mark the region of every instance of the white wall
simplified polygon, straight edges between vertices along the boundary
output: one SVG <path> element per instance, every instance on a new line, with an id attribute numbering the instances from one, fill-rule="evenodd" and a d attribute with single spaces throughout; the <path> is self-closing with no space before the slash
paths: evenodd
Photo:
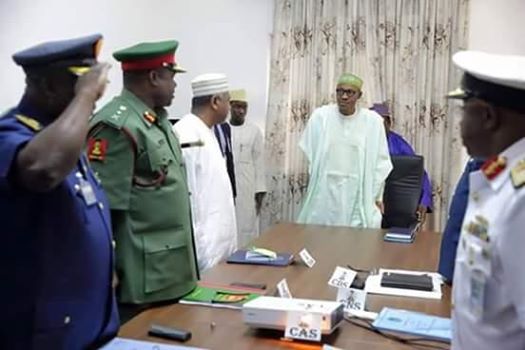
<path id="1" fill-rule="evenodd" d="M 525 0 L 470 0 L 470 7 L 469 49 L 481 50 L 494 53 L 507 54 L 525 55 Z"/>
<path id="2" fill-rule="evenodd" d="M 169 110 L 171 116 L 181 116 L 189 111 L 191 99 L 190 80 L 198 74 L 210 72 L 221 72 L 227 74 L 232 88 L 246 88 L 250 98 L 249 117 L 263 128 L 266 111 L 270 39 L 273 23 L 273 0 L 93 0 L 86 3 L 68 0 L 0 0 L 0 75 L 2 83 L 0 87 L 0 110 L 4 110 L 16 104 L 22 94 L 24 85 L 23 72 L 11 61 L 11 55 L 15 52 L 42 41 L 79 36 L 99 32 L 105 37 L 101 58 L 113 63 L 109 86 L 102 102 L 106 101 L 121 90 L 121 74 L 119 64 L 112 59 L 111 53 L 116 50 L 143 41 L 152 41 L 176 38 L 181 43 L 177 52 L 178 61 L 189 71 L 176 79 L 178 84 L 175 100 Z"/>
<path id="3" fill-rule="evenodd" d="M 191 97 L 189 82 L 197 74 L 214 71 L 227 73 L 233 89 L 243 87 L 248 90 L 250 101 L 249 116 L 263 128 L 266 112 L 270 35 L 273 24 L 273 0 L 93 0 L 89 2 L 73 2 L 69 0 L 0 0 L 0 75 L 2 83 L 0 87 L 0 112 L 16 104 L 23 91 L 23 73 L 11 60 L 12 53 L 41 41 L 78 36 L 96 32 L 104 33 L 105 41 L 101 58 L 114 63 L 111 75 L 111 83 L 102 101 L 106 101 L 121 90 L 120 66 L 111 58 L 111 51 L 142 41 L 176 38 L 182 44 L 177 52 L 180 63 L 190 71 L 177 79 L 178 87 L 174 103 L 170 108 L 170 116 L 180 116 L 188 111 Z M 511 54 L 525 54 L 525 26 L 522 19 L 525 9 L 525 0 L 470 0 L 469 48 Z"/>

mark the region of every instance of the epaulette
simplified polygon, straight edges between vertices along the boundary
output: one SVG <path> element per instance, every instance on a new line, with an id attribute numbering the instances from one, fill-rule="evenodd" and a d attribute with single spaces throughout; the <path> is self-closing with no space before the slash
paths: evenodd
<path id="1" fill-rule="evenodd" d="M 34 119 L 20 114 L 16 114 L 15 117 L 19 122 L 34 131 L 38 131 L 42 129 L 42 126 L 39 121 L 38 121 Z"/>
<path id="2" fill-rule="evenodd" d="M 130 114 L 131 107 L 128 106 L 124 103 L 119 98 L 115 98 L 112 102 L 107 105 L 95 114 L 93 118 L 90 122 L 92 124 L 97 124 L 101 122 L 106 124 L 117 129 L 121 129 L 125 125 L 126 121 Z M 135 113 L 133 110 L 131 113 Z"/>
<path id="3" fill-rule="evenodd" d="M 492 180 L 496 178 L 499 174 L 503 172 L 507 165 L 507 158 L 500 156 L 494 156 L 486 161 L 481 167 L 481 170 L 485 176 L 488 180 Z"/>
<path id="4" fill-rule="evenodd" d="M 524 159 L 520 161 L 511 169 L 510 174 L 513 186 L 517 189 L 522 187 L 525 183 L 525 159 Z"/>

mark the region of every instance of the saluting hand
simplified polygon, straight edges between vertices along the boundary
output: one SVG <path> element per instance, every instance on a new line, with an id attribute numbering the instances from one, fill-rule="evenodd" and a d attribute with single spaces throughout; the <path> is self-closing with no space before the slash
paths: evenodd
<path id="1" fill-rule="evenodd" d="M 103 94 L 106 86 L 108 82 L 108 72 L 111 67 L 110 63 L 100 62 L 91 67 L 91 69 L 85 74 L 79 77 L 75 87 L 75 91 L 76 95 L 85 94 L 92 98 L 94 102 L 100 98 Z"/>

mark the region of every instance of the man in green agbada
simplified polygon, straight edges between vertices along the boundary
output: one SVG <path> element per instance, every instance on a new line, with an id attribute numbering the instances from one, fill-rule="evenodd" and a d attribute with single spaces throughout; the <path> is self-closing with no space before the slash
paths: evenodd
<path id="1" fill-rule="evenodd" d="M 176 86 L 173 75 L 184 71 L 175 62 L 175 53 L 178 41 L 165 41 L 154 43 L 143 43 L 115 52 L 113 57 L 122 64 L 124 87 L 123 92 L 102 108 L 91 120 L 88 144 L 88 158 L 99 177 L 110 201 L 113 227 L 116 244 L 116 271 L 118 279 L 117 295 L 120 304 L 121 318 L 127 319 L 150 306 L 173 301 L 188 293 L 195 287 L 198 276 L 192 230 L 189 196 L 184 165 L 179 142 L 173 133 L 164 108 L 171 104 Z"/>

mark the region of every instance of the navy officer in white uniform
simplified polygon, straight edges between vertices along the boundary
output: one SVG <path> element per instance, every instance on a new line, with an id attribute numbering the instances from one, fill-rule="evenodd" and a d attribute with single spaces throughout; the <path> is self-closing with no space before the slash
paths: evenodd
<path id="1" fill-rule="evenodd" d="M 453 329 L 452 350 L 525 350 L 525 57 L 496 55 L 479 52 L 465 51 L 454 54 L 453 61 L 464 73 L 461 88 L 449 94 L 449 97 L 461 98 L 463 102 L 463 117 L 461 123 L 461 136 L 469 154 L 473 157 L 487 159 L 480 170 L 470 174 L 470 195 L 459 242 L 453 284 L 452 309 Z"/>

